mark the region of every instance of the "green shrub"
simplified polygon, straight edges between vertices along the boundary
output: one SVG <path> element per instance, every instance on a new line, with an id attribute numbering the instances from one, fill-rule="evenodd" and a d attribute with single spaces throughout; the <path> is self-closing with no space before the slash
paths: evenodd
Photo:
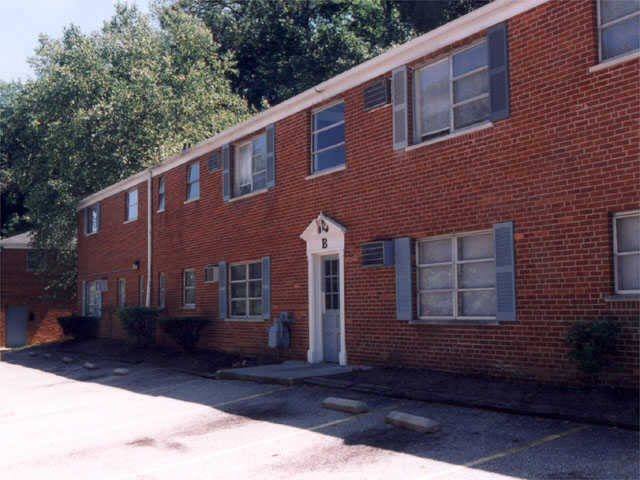
<path id="1" fill-rule="evenodd" d="M 564 343 L 570 346 L 570 350 L 567 355 L 579 364 L 579 366 L 584 373 L 590 375 L 595 375 L 603 368 L 612 364 L 612 356 L 615 354 L 618 329 L 614 323 L 608 320 L 596 320 L 589 322 L 579 322 L 573 325 L 569 331 Z"/>
<path id="2" fill-rule="evenodd" d="M 204 327 L 210 323 L 209 319 L 201 317 L 178 317 L 176 318 L 164 318 L 159 320 L 163 329 L 183 350 L 189 352 L 194 350 L 198 342 L 199 337 Z"/>
<path id="3" fill-rule="evenodd" d="M 135 338 L 138 345 L 145 348 L 154 343 L 155 337 L 157 310 L 153 308 L 137 306 L 119 307 L 117 313 L 120 324 L 130 337 Z"/>
<path id="4" fill-rule="evenodd" d="M 67 316 L 63 317 L 59 317 L 58 322 L 65 335 L 69 335 L 76 339 L 85 339 L 97 337 L 98 329 L 98 319 L 93 317 L 77 316 Z"/>

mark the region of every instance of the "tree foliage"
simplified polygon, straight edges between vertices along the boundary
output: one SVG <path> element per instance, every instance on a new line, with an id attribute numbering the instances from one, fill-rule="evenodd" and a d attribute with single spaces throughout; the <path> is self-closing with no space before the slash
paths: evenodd
<path id="1" fill-rule="evenodd" d="M 246 101 L 234 93 L 227 78 L 234 65 L 231 54 L 221 54 L 209 31 L 203 23 L 181 10 L 172 8 L 156 9 L 155 20 L 126 5 L 118 5 L 114 16 L 97 32 L 87 35 L 74 26 L 66 27 L 62 38 L 56 39 L 42 36 L 35 56 L 30 60 L 37 77 L 21 85 L 2 85 L 0 97 L 0 167 L 6 170 L 4 191 L 22 194 L 36 246 L 59 258 L 49 263 L 49 274 L 59 264 L 73 273 L 73 240 L 76 235 L 76 206 L 79 199 L 122 179 L 181 150 L 183 145 L 198 142 L 244 119 L 251 112 Z M 70 277 L 63 282 L 70 286 Z"/>

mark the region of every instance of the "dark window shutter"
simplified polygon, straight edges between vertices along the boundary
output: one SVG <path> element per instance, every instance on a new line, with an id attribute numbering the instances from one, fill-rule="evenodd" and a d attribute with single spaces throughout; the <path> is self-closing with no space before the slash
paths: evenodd
<path id="1" fill-rule="evenodd" d="M 509 117 L 509 85 L 508 62 L 507 33 L 507 26 L 505 21 L 488 29 L 487 33 L 489 74 L 490 84 L 489 92 L 490 104 L 490 121 L 496 121 Z"/>
<path id="2" fill-rule="evenodd" d="M 81 284 L 81 299 L 82 303 L 81 308 L 81 312 L 82 316 L 86 316 L 86 281 L 82 281 Z"/>
<path id="3" fill-rule="evenodd" d="M 231 184 L 230 167 L 231 159 L 230 144 L 225 144 L 222 149 L 222 190 L 223 200 L 226 201 L 230 199 L 231 195 Z"/>
<path id="4" fill-rule="evenodd" d="M 270 257 L 266 256 L 267 257 L 262 257 L 262 315 L 264 319 L 269 319 L 271 315 L 270 308 L 271 299 L 270 294 L 271 290 L 270 281 Z"/>
<path id="5" fill-rule="evenodd" d="M 393 114 L 393 149 L 396 150 L 407 147 L 407 71 L 405 65 L 392 71 L 392 92 Z"/>
<path id="6" fill-rule="evenodd" d="M 496 289 L 496 304 L 497 302 L 496 317 L 496 321 L 516 321 L 516 315 L 515 274 L 514 263 L 513 222 L 497 223 L 493 225 L 494 237 L 495 261 Z"/>
<path id="7" fill-rule="evenodd" d="M 413 297 L 411 271 L 411 243 L 410 238 L 398 238 L 394 240 L 396 295 L 396 305 L 397 319 L 407 321 L 412 320 L 413 312 L 413 306 L 412 301 Z"/>
<path id="8" fill-rule="evenodd" d="M 274 186 L 275 184 L 275 129 L 273 124 L 266 127 L 266 144 L 267 148 L 266 155 L 266 183 L 267 187 Z"/>
<path id="9" fill-rule="evenodd" d="M 88 210 L 89 209 L 85 208 L 83 210 L 83 230 L 85 235 L 89 234 L 88 233 Z"/>
<path id="10" fill-rule="evenodd" d="M 96 206 L 96 213 L 97 219 L 96 224 L 97 230 L 95 231 L 99 231 L 100 230 L 101 212 L 101 206 L 99 202 Z"/>
<path id="11" fill-rule="evenodd" d="M 207 157 L 207 161 L 208 171 L 211 172 L 220 168 L 220 153 L 221 152 L 217 151 L 212 153 Z"/>
<path id="12" fill-rule="evenodd" d="M 227 270 L 225 261 L 221 261 L 218 263 L 219 273 L 219 319 L 224 319 L 228 317 L 227 310 Z"/>

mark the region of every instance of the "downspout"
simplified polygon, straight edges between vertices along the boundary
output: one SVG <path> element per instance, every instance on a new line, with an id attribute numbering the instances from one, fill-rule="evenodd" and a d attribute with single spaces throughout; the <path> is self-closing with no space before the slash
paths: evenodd
<path id="1" fill-rule="evenodd" d="M 145 303 L 146 307 L 150 307 L 151 301 L 152 266 L 152 192 L 152 168 L 148 167 L 147 196 L 147 271 L 146 294 L 146 301 Z"/>

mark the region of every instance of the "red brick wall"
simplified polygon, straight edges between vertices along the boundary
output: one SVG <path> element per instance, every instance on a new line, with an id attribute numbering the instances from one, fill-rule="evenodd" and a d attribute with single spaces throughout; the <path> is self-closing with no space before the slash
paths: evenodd
<path id="1" fill-rule="evenodd" d="M 33 273 L 26 270 L 27 249 L 0 249 L 0 346 L 5 346 L 6 306 L 27 306 L 27 345 L 63 339 L 63 334 L 57 321 L 58 317 L 71 314 L 71 306 L 70 302 L 53 301 L 42 298 L 45 293 L 43 280 Z"/>
<path id="2" fill-rule="evenodd" d="M 619 361 L 602 380 L 612 384 L 638 384 L 638 302 L 614 303 L 604 299 L 613 293 L 611 214 L 639 207 L 640 164 L 637 138 L 640 96 L 637 86 L 638 62 L 630 62 L 589 74 L 588 68 L 598 63 L 595 2 L 555 0 L 508 20 L 511 116 L 486 129 L 408 151 L 392 151 L 391 105 L 363 112 L 362 85 L 344 93 L 346 117 L 346 170 L 309 180 L 309 112 L 296 113 L 276 124 L 276 186 L 267 192 L 232 202 L 222 202 L 220 170 L 208 173 L 205 158 L 200 158 L 200 200 L 186 204 L 186 164 L 165 172 L 166 212 L 153 214 L 153 304 L 157 301 L 157 273 L 167 274 L 167 309 L 169 315 L 206 315 L 215 320 L 204 336 L 202 346 L 255 353 L 266 352 L 266 322 L 227 322 L 217 319 L 218 284 L 204 284 L 204 265 L 217 261 L 238 262 L 272 256 L 272 313 L 293 312 L 291 357 L 305 359 L 308 346 L 306 245 L 298 236 L 321 211 L 345 226 L 345 308 L 348 363 L 403 365 L 511 378 L 525 378 L 554 383 L 580 383 L 579 371 L 567 359 L 563 339 L 572 323 L 613 313 L 622 330 Z M 360 244 L 378 238 L 410 237 L 414 240 L 429 236 L 485 229 L 500 221 L 514 221 L 518 322 L 496 326 L 411 325 L 395 319 L 394 267 L 361 268 Z M 109 290 L 102 303 L 115 302 L 115 272 L 122 271 L 131 290 L 138 273 L 127 270 L 136 258 L 146 272 L 145 185 L 141 185 L 141 218 L 132 224 L 123 224 L 124 192 L 104 200 L 101 233 L 79 241 L 81 279 L 109 277 Z M 181 310 L 181 270 L 196 268 L 196 310 Z M 419 60 L 425 62 L 472 40 L 471 38 Z"/>

